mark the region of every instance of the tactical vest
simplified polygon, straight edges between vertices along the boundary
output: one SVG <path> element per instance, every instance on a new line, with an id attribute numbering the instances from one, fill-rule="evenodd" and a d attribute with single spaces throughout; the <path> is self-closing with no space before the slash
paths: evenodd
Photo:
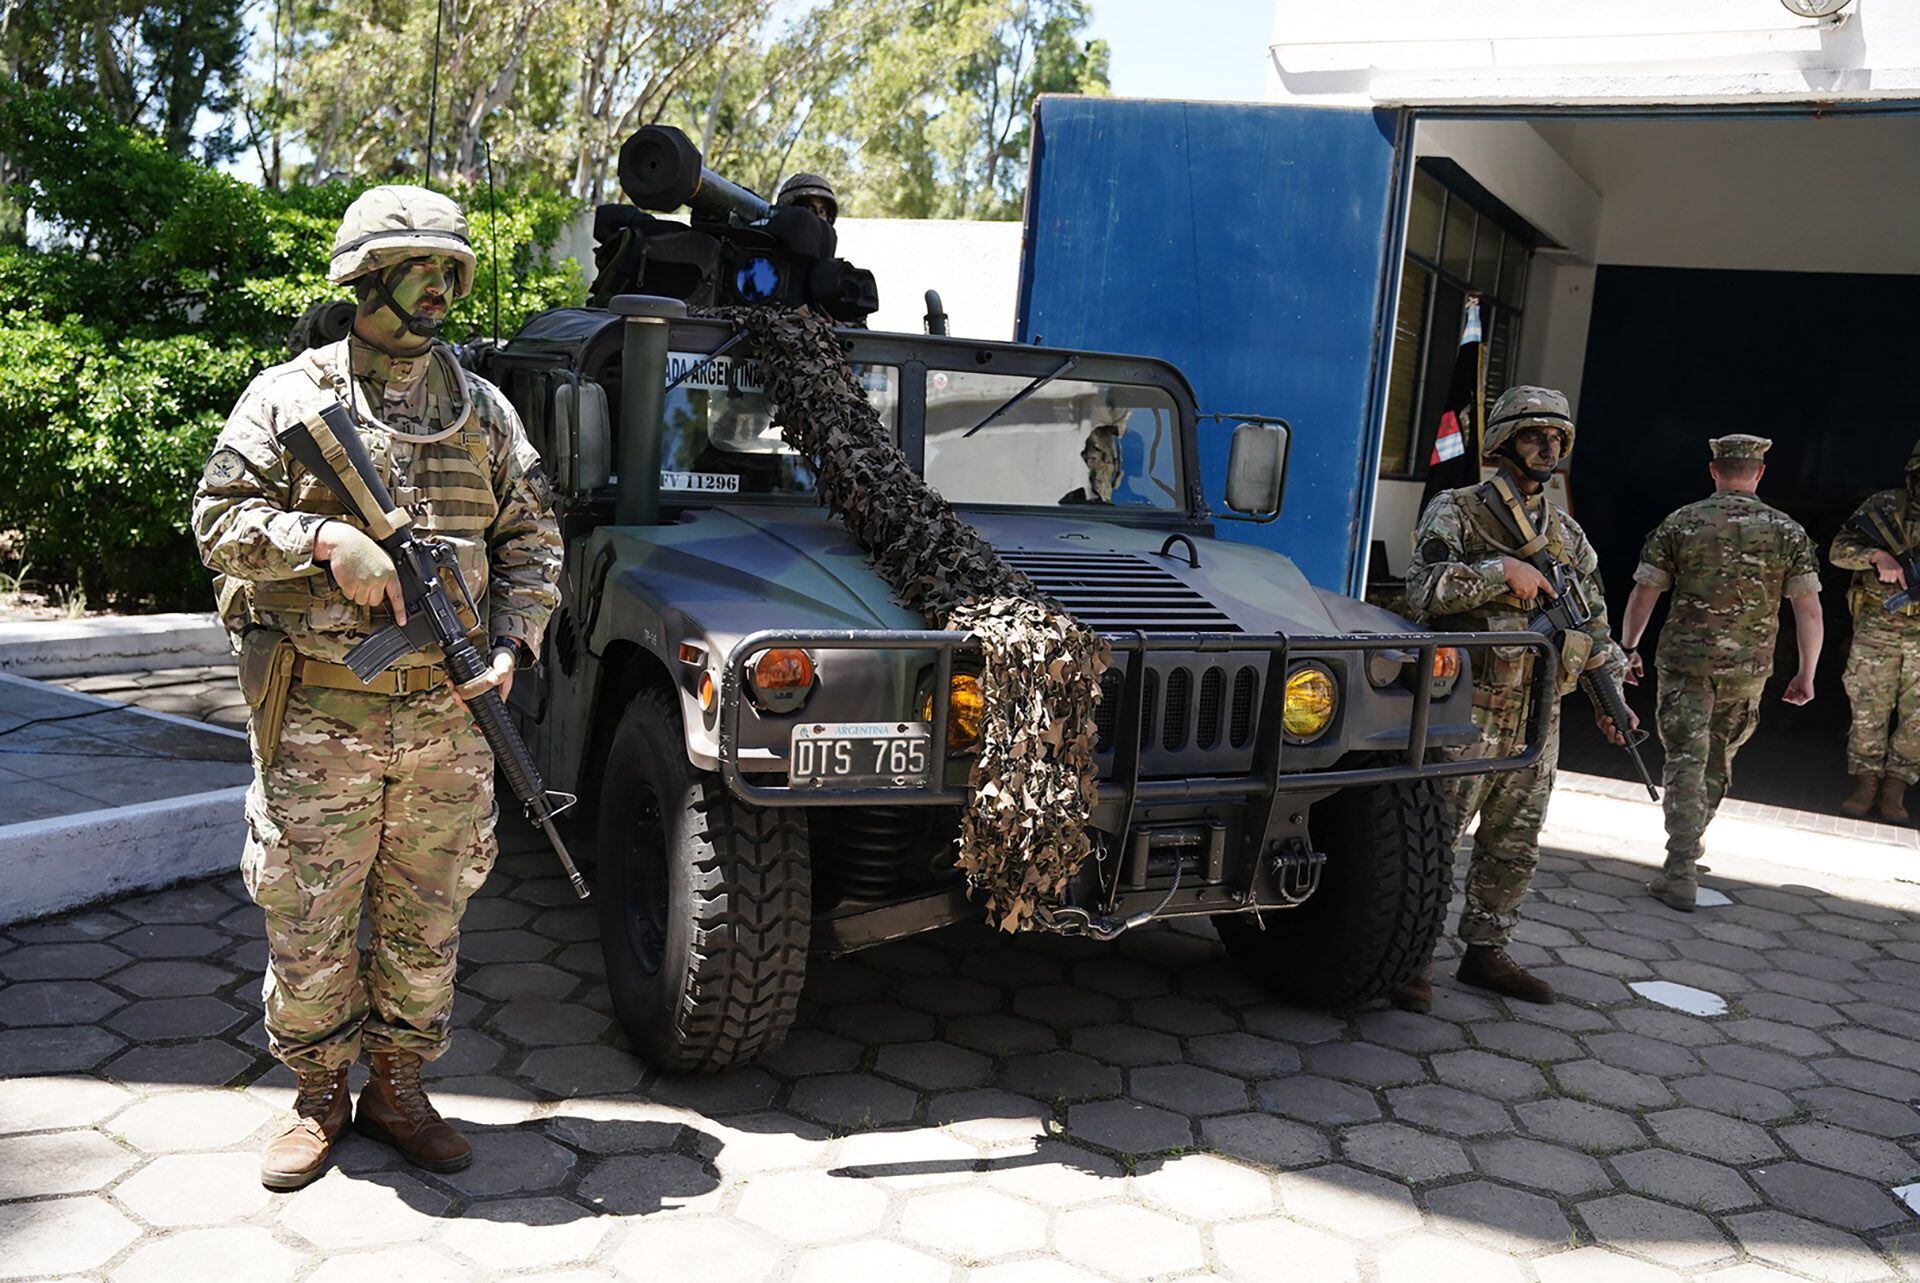
<path id="1" fill-rule="evenodd" d="M 1885 612 L 1881 603 L 1896 590 L 1893 586 L 1880 583 L 1876 570 L 1870 567 L 1854 573 L 1847 597 L 1850 612 L 1857 621 L 1866 610 L 1908 620 L 1920 615 L 1920 601 L 1891 612 Z M 1912 542 L 1908 535 L 1905 521 L 1899 513 L 1891 525 L 1869 506 L 1858 513 L 1855 519 L 1868 526 L 1881 548 L 1903 561 L 1912 552 Z M 1908 505 L 1903 501 L 1903 514 Z"/>

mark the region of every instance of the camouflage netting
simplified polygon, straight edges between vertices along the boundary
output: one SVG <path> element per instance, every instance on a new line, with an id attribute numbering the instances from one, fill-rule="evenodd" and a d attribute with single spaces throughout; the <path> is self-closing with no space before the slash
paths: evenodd
<path id="1" fill-rule="evenodd" d="M 971 801 L 961 820 L 959 864 L 984 898 L 990 919 L 1009 932 L 1032 924 L 1039 909 L 1059 904 L 1069 880 L 1092 852 L 1087 821 L 1097 794 L 1092 720 L 1110 655 L 1100 639 L 1015 571 L 912 469 L 863 393 L 828 320 L 803 312 L 758 308 L 717 309 L 715 313 L 750 331 L 784 439 L 813 463 L 822 501 L 840 519 L 902 601 L 936 628 L 973 631 L 983 651 L 984 744 L 970 771 Z"/>

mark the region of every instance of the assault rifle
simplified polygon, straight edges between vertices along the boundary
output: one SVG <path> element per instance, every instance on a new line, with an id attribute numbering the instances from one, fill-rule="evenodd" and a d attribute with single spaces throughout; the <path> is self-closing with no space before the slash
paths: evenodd
<path id="1" fill-rule="evenodd" d="M 477 625 L 477 613 L 452 550 L 439 541 L 415 536 L 410 515 L 395 507 L 344 406 L 336 401 L 277 434 L 282 444 L 338 498 L 389 555 L 396 568 L 408 622 L 386 625 L 354 646 L 345 661 L 362 681 L 369 681 L 405 655 L 417 650 L 438 651 L 455 685 L 464 685 L 487 672 L 488 662 L 469 635 Z M 590 892 L 552 821 L 558 813 L 524 744 L 508 717 L 496 690 L 465 701 L 528 818 L 545 832 L 577 897 L 584 900 Z"/>
<path id="2" fill-rule="evenodd" d="M 1899 562 L 1905 585 L 1882 600 L 1883 610 L 1891 613 L 1913 604 L 1920 598 L 1915 595 L 1920 589 L 1920 548 L 1900 549 L 1892 533 L 1879 520 L 1858 512 L 1847 524 L 1877 549 L 1885 552 Z"/>
<path id="3" fill-rule="evenodd" d="M 1546 577 L 1555 594 L 1529 623 L 1529 630 L 1551 639 L 1570 631 L 1585 631 L 1594 614 L 1576 578 L 1542 550 L 1526 559 Z M 1661 798 L 1638 748 L 1648 734 L 1635 728 L 1620 685 L 1605 670 L 1596 668 L 1582 673 L 1579 680 L 1625 741 L 1623 745 L 1651 799 L 1658 802 Z"/>

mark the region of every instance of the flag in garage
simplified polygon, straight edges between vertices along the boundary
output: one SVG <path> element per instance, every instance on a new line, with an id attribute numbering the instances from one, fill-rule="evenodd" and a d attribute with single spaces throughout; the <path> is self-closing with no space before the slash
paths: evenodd
<path id="1" fill-rule="evenodd" d="M 1469 294 L 1463 308 L 1459 343 L 1429 462 L 1429 472 L 1420 504 L 1422 512 L 1433 497 L 1445 490 L 1478 483 L 1480 476 L 1479 447 L 1481 419 L 1484 411 L 1483 370 L 1484 350 L 1480 295 Z"/>

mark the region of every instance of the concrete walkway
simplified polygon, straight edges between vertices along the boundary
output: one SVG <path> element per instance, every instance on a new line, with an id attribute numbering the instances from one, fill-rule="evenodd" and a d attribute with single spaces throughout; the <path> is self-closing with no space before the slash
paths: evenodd
<path id="1" fill-rule="evenodd" d="M 1332 1016 L 1280 1006 L 1229 966 L 1208 929 L 1145 928 L 1109 946 L 959 928 L 814 966 L 799 1027 L 782 1050 L 759 1065 L 712 1079 L 667 1079 L 632 1057 L 613 1025 L 592 921 L 536 849 L 508 855 L 467 917 L 454 1048 L 433 1069 L 437 1099 L 477 1140 L 474 1168 L 444 1179 L 400 1166 L 388 1150 L 353 1137 L 323 1180 L 299 1194 L 269 1195 L 255 1181 L 255 1146 L 289 1100 L 290 1077 L 264 1054 L 259 1018 L 260 918 L 232 876 L 0 934 L 0 1277 L 144 1280 L 732 1280 L 1026 1283 L 1198 1278 L 1385 1283 L 1652 1283 L 1657 1280 L 1920 1280 L 1920 1171 L 1920 886 L 1792 869 L 1779 860 L 1815 838 L 1776 830 L 1712 859 L 1727 905 L 1679 916 L 1640 893 L 1656 852 L 1621 804 L 1589 796 L 1558 810 L 1515 954 L 1558 984 L 1570 1001 L 1532 1008 L 1456 987 L 1443 960 L 1435 1013 Z M 1651 981 L 1699 992 L 1648 991 L 1717 1015 L 1693 1015 L 1635 990 Z"/>

